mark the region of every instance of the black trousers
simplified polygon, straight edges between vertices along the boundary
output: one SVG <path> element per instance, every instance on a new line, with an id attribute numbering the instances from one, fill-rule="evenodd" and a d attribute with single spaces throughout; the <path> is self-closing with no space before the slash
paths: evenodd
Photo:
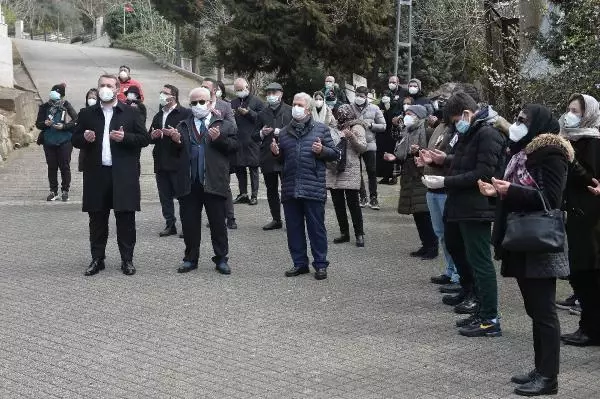
<path id="1" fill-rule="evenodd" d="M 350 213 L 353 225 L 355 236 L 364 235 L 362 211 L 360 207 L 359 196 L 359 190 L 330 189 L 330 191 L 337 219 L 342 235 L 349 235 L 349 224 L 346 209 L 346 203 Z"/>
<path id="2" fill-rule="evenodd" d="M 377 198 L 377 185 L 376 162 L 376 151 L 365 151 L 361 156 L 362 160 L 361 165 L 361 177 L 360 196 L 363 198 L 367 198 L 364 180 L 362 172 L 363 170 L 363 162 L 367 173 L 368 178 L 369 194 L 369 198 Z"/>
<path id="3" fill-rule="evenodd" d="M 264 173 L 263 175 L 267 193 L 267 197 L 270 210 L 272 217 L 274 221 L 281 221 L 281 204 L 279 190 L 279 186 L 280 172 L 271 172 L 269 173 Z"/>
<path id="4" fill-rule="evenodd" d="M 533 339 L 535 358 L 535 368 L 544 377 L 553 377 L 557 376 L 559 372 L 560 352 L 560 325 L 555 305 L 556 287 L 556 278 L 533 279 L 529 278 L 518 278 L 517 281 L 522 294 L 526 311 L 533 323 Z"/>
<path id="5" fill-rule="evenodd" d="M 166 226 L 175 226 L 176 221 L 174 201 L 176 172 L 160 171 L 155 174 L 160 203 L 161 203 L 162 214 L 166 222 Z"/>
<path id="6" fill-rule="evenodd" d="M 474 280 L 472 268 L 467 257 L 465 246 L 460 227 L 459 222 L 445 222 L 444 231 L 444 238 L 447 249 L 456 265 L 457 272 L 460 277 L 460 283 L 464 291 L 471 293 L 474 291 Z"/>
<path id="7" fill-rule="evenodd" d="M 259 176 L 258 167 L 236 167 L 236 175 L 238 180 L 239 190 L 240 194 L 247 194 L 248 186 L 248 179 L 247 168 L 250 174 L 251 194 L 252 197 L 256 197 L 258 193 L 259 185 Z"/>
<path id="8" fill-rule="evenodd" d="M 191 192 L 180 199 L 181 218 L 185 245 L 185 250 L 184 261 L 190 262 L 194 264 L 198 263 L 201 239 L 202 221 L 202 210 L 205 206 L 209 223 L 214 256 L 212 259 L 215 264 L 228 261 L 228 239 L 227 230 L 225 222 L 226 216 L 226 197 L 205 193 L 202 185 L 196 181 L 192 183 Z"/>
<path id="9" fill-rule="evenodd" d="M 433 229 L 432 221 L 431 220 L 431 216 L 429 212 L 416 212 L 418 213 L 413 213 L 413 217 L 418 233 L 420 239 L 423 247 L 429 250 L 437 250 L 439 246 L 439 241 Z"/>
<path id="10" fill-rule="evenodd" d="M 136 243 L 136 235 L 135 212 L 122 212 L 114 211 L 116 222 L 117 241 L 122 261 L 133 261 L 134 248 Z M 91 253 L 93 259 L 105 259 L 105 250 L 109 232 L 108 222 L 110 213 L 110 209 L 94 212 L 88 212 L 89 216 L 89 225 Z"/>
<path id="11" fill-rule="evenodd" d="M 51 192 L 58 192 L 58 180 L 57 176 L 59 168 L 61 173 L 61 191 L 69 191 L 71 180 L 71 172 L 70 168 L 71 156 L 73 148 L 71 142 L 66 142 L 58 146 L 44 145 L 44 151 L 46 160 L 48 167 L 48 179 Z"/>
<path id="12" fill-rule="evenodd" d="M 591 338 L 600 340 L 600 270 L 593 270 L 591 271 L 572 271 L 570 277 L 570 282 L 574 290 L 575 294 L 579 300 L 582 311 L 579 325 L 582 331 Z"/>

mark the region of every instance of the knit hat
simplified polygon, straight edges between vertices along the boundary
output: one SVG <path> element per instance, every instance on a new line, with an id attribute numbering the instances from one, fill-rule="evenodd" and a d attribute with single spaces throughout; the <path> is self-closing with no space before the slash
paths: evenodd
<path id="1" fill-rule="evenodd" d="M 410 105 L 407 109 L 407 111 L 411 111 L 413 113 L 418 117 L 416 118 L 422 119 L 426 118 L 428 114 L 426 107 L 425 107 L 421 105 Z"/>
<path id="2" fill-rule="evenodd" d="M 409 81 L 409 85 L 410 87 L 410 83 L 416 83 L 420 92 L 422 89 L 422 84 L 420 80 L 415 78 L 413 78 Z"/>
<path id="3" fill-rule="evenodd" d="M 63 97 L 65 96 L 66 84 L 67 83 L 59 83 L 61 84 L 54 85 L 51 89 L 51 91 L 55 91 L 57 92 Z"/>
<path id="4" fill-rule="evenodd" d="M 140 89 L 136 85 L 132 85 L 123 93 L 126 95 L 129 93 L 133 93 L 137 94 L 138 99 L 139 98 L 141 97 L 140 93 Z"/>

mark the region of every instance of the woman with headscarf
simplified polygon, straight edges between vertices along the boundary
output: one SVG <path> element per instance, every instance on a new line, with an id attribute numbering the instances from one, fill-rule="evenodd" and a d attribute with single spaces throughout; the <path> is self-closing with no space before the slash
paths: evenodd
<path id="1" fill-rule="evenodd" d="M 337 125 L 337 122 L 333 114 L 333 110 L 324 104 L 324 95 L 322 91 L 318 91 L 313 94 L 313 99 L 312 114 L 313 120 L 323 123 L 329 127 L 334 129 Z"/>
<path id="2" fill-rule="evenodd" d="M 432 226 L 431 215 L 428 208 L 426 198 L 427 189 L 421 180 L 423 173 L 423 164 L 416 164 L 420 149 L 427 148 L 427 139 L 425 125 L 427 114 L 426 107 L 419 105 L 409 105 L 406 109 L 399 143 L 396 147 L 395 154 L 384 153 L 384 160 L 402 164 L 400 175 L 400 195 L 398 205 L 398 213 L 413 216 L 421 243 L 421 247 L 415 251 L 411 252 L 411 256 L 420 258 L 424 260 L 437 258 L 439 252 L 439 243 Z"/>
<path id="3" fill-rule="evenodd" d="M 600 107 L 596 98 L 583 94 L 574 94 L 570 97 L 567 111 L 560 119 L 561 135 L 570 141 L 575 151 L 575 161 L 570 168 L 566 192 L 567 226 L 567 233 L 569 245 L 570 282 L 581 307 L 581 317 L 578 330 L 574 333 L 562 335 L 562 339 L 565 344 L 579 346 L 600 345 L 600 197 L 595 196 L 589 191 L 588 186 L 593 186 L 593 178 L 600 175 Z"/>
<path id="4" fill-rule="evenodd" d="M 362 212 L 359 201 L 360 178 L 360 155 L 367 150 L 365 123 L 358 120 L 358 116 L 349 104 L 343 104 L 338 109 L 338 127 L 331 129 L 332 139 L 341 152 L 342 156 L 338 162 L 328 164 L 326 178 L 326 186 L 330 191 L 336 215 L 342 236 L 333 239 L 335 244 L 350 242 L 350 233 L 346 207 L 346 203 L 350 213 L 355 234 L 357 247 L 364 247 L 364 236 Z"/>
<path id="5" fill-rule="evenodd" d="M 510 212 L 528 213 L 543 210 L 545 205 L 551 209 L 560 209 L 562 202 L 563 192 L 567 182 L 567 170 L 574 157 L 574 151 L 569 142 L 558 135 L 559 125 L 549 109 L 539 104 L 528 104 L 522 108 L 515 123 L 509 128 L 510 147 L 512 156 L 506 169 L 503 180 L 492 179 L 492 184 L 478 180 L 480 192 L 485 196 L 498 198 L 492 241 L 496 252 L 496 258 L 502 261 L 501 272 L 504 277 L 513 277 L 517 279 L 527 313 L 532 320 L 535 359 L 534 369 L 526 374 L 512 376 L 511 381 L 519 385 L 514 389 L 516 394 L 526 396 L 556 394 L 558 389 L 557 377 L 559 372 L 560 326 L 555 303 L 557 278 L 569 275 L 566 247 L 559 253 L 541 252 L 520 252 L 505 250 L 502 245 L 506 233 L 507 217 Z M 482 323 L 476 315 L 456 323 L 462 326 Z"/>
<path id="6" fill-rule="evenodd" d="M 77 114 L 71 104 L 65 98 L 66 84 L 62 83 L 53 86 L 49 94 L 49 101 L 40 105 L 36 122 L 36 126 L 41 132 L 38 138 L 38 144 L 43 145 L 46 160 L 48 167 L 48 176 L 50 193 L 45 200 L 54 201 L 60 198 L 64 201 L 68 201 L 71 178 L 70 164 L 72 151 L 71 136 L 77 121 Z M 61 196 L 58 195 L 58 181 L 57 176 L 59 168 L 61 173 Z"/>
<path id="7" fill-rule="evenodd" d="M 79 112 L 80 113 L 85 109 L 96 105 L 98 101 L 98 92 L 97 88 L 90 88 L 86 94 L 85 100 L 85 104 L 84 108 L 81 108 Z M 81 151 L 79 151 L 78 160 L 78 171 L 83 173 L 84 153 Z"/>

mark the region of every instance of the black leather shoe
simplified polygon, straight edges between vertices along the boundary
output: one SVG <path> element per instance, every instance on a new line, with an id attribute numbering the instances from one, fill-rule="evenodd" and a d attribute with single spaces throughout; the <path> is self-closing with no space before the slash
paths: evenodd
<path id="1" fill-rule="evenodd" d="M 479 308 L 479 304 L 476 298 L 472 296 L 468 297 L 464 301 L 459 304 L 455 306 L 454 311 L 459 314 L 473 314 L 477 312 Z"/>
<path id="2" fill-rule="evenodd" d="M 455 306 L 459 304 L 464 301 L 467 296 L 467 294 L 463 291 L 453 295 L 444 295 L 442 298 L 442 302 L 447 305 L 451 306 Z"/>
<path id="3" fill-rule="evenodd" d="M 449 283 L 451 284 L 444 285 L 439 288 L 439 292 L 447 294 L 459 293 L 462 289 L 461 285 L 458 283 Z"/>
<path id="4" fill-rule="evenodd" d="M 323 280 L 327 278 L 327 272 L 326 268 L 320 268 L 315 271 L 314 278 L 317 280 Z"/>
<path id="5" fill-rule="evenodd" d="M 306 274 L 310 272 L 310 271 L 308 267 L 293 267 L 285 272 L 285 276 L 288 277 L 293 277 L 298 276 L 302 274 Z"/>
<path id="6" fill-rule="evenodd" d="M 572 335 L 567 334 L 560 337 L 565 345 L 569 345 L 582 347 L 591 346 L 600 346 L 600 339 L 594 339 L 585 334 L 580 328 L 577 332 Z"/>
<path id="7" fill-rule="evenodd" d="M 422 260 L 431 260 L 436 258 L 439 256 L 439 252 L 438 248 L 430 248 L 432 249 L 428 249 L 421 257 Z"/>
<path id="8" fill-rule="evenodd" d="M 529 382 L 519 386 L 515 388 L 514 392 L 518 395 L 523 396 L 533 396 L 550 395 L 554 395 L 558 393 L 558 382 L 556 377 L 544 377 L 538 374 L 536 374 L 535 378 Z"/>
<path id="9" fill-rule="evenodd" d="M 136 270 L 134 266 L 131 261 L 123 261 L 121 267 L 123 274 L 130 276 L 135 274 L 136 272 Z"/>
<path id="10" fill-rule="evenodd" d="M 105 263 L 103 259 L 93 259 L 92 261 L 86 270 L 84 274 L 86 276 L 91 276 L 96 274 L 105 269 Z"/>
<path id="11" fill-rule="evenodd" d="M 428 250 L 424 247 L 422 247 L 416 251 L 411 252 L 410 255 L 412 257 L 422 257 L 427 251 Z"/>
<path id="12" fill-rule="evenodd" d="M 526 374 L 520 374 L 512 376 L 510 382 L 522 385 L 530 382 L 534 380 L 537 374 L 537 370 L 533 368 L 533 370 Z"/>
<path id="13" fill-rule="evenodd" d="M 342 234 L 341 236 L 334 238 L 333 242 L 334 244 L 338 244 L 343 243 L 350 242 L 350 238 L 349 234 Z"/>
<path id="14" fill-rule="evenodd" d="M 356 237 L 356 246 L 359 247 L 363 247 L 365 246 L 364 235 L 359 235 L 357 236 Z"/>
<path id="15" fill-rule="evenodd" d="M 455 324 L 459 328 L 466 327 L 472 324 L 478 323 L 482 321 L 480 317 L 476 315 L 470 315 L 469 317 L 462 319 L 457 320 Z"/>
<path id="16" fill-rule="evenodd" d="M 263 226 L 263 230 L 267 231 L 272 230 L 281 229 L 283 226 L 282 222 L 274 220 L 267 224 L 268 225 Z"/>
<path id="17" fill-rule="evenodd" d="M 234 204 L 247 203 L 251 202 L 247 194 L 239 194 L 233 201 Z"/>
<path id="18" fill-rule="evenodd" d="M 233 230 L 238 228 L 238 226 L 235 219 L 228 219 L 226 223 L 228 229 L 229 229 Z"/>
<path id="19" fill-rule="evenodd" d="M 177 270 L 178 273 L 185 273 L 189 272 L 198 268 L 198 265 L 194 263 L 188 262 L 184 262 Z"/>
<path id="20" fill-rule="evenodd" d="M 218 264 L 215 269 L 221 274 L 227 275 L 231 274 L 231 270 L 227 262 L 222 262 Z"/>
<path id="21" fill-rule="evenodd" d="M 249 205 L 254 206 L 252 205 L 257 205 L 258 203 L 257 198 L 254 196 L 252 196 L 248 202 Z"/>
<path id="22" fill-rule="evenodd" d="M 164 237 L 173 235 L 177 235 L 177 231 L 176 226 L 172 225 L 173 226 L 168 226 L 162 231 L 159 234 L 160 237 Z"/>
<path id="23" fill-rule="evenodd" d="M 442 274 L 438 276 L 431 277 L 430 281 L 434 284 L 444 285 L 452 283 L 451 282 L 451 277 L 450 277 L 445 274 Z"/>

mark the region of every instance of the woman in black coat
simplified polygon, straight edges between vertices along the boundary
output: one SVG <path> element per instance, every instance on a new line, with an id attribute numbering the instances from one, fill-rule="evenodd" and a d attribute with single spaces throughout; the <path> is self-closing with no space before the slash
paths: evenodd
<path id="1" fill-rule="evenodd" d="M 532 212 L 545 209 L 542 198 L 550 209 L 561 208 L 563 193 L 566 186 L 568 165 L 574 159 L 574 150 L 568 141 L 558 135 L 559 127 L 557 121 L 546 107 L 536 104 L 530 104 L 523 107 L 516 122 L 510 127 L 511 151 L 512 157 L 506 169 L 504 180 L 492 179 L 492 184 L 478 181 L 482 195 L 499 198 L 492 240 L 497 256 L 502 262 L 501 271 L 503 276 L 516 278 L 521 291 L 526 311 L 533 322 L 533 335 L 535 358 L 535 367 L 529 374 L 513 376 L 511 381 L 520 385 L 514 390 L 516 394 L 526 396 L 555 394 L 558 388 L 557 377 L 559 371 L 560 327 L 555 305 L 556 283 L 557 278 L 567 276 L 569 272 L 566 250 L 558 253 L 518 252 L 503 250 L 502 243 L 505 235 L 508 212 Z"/>

